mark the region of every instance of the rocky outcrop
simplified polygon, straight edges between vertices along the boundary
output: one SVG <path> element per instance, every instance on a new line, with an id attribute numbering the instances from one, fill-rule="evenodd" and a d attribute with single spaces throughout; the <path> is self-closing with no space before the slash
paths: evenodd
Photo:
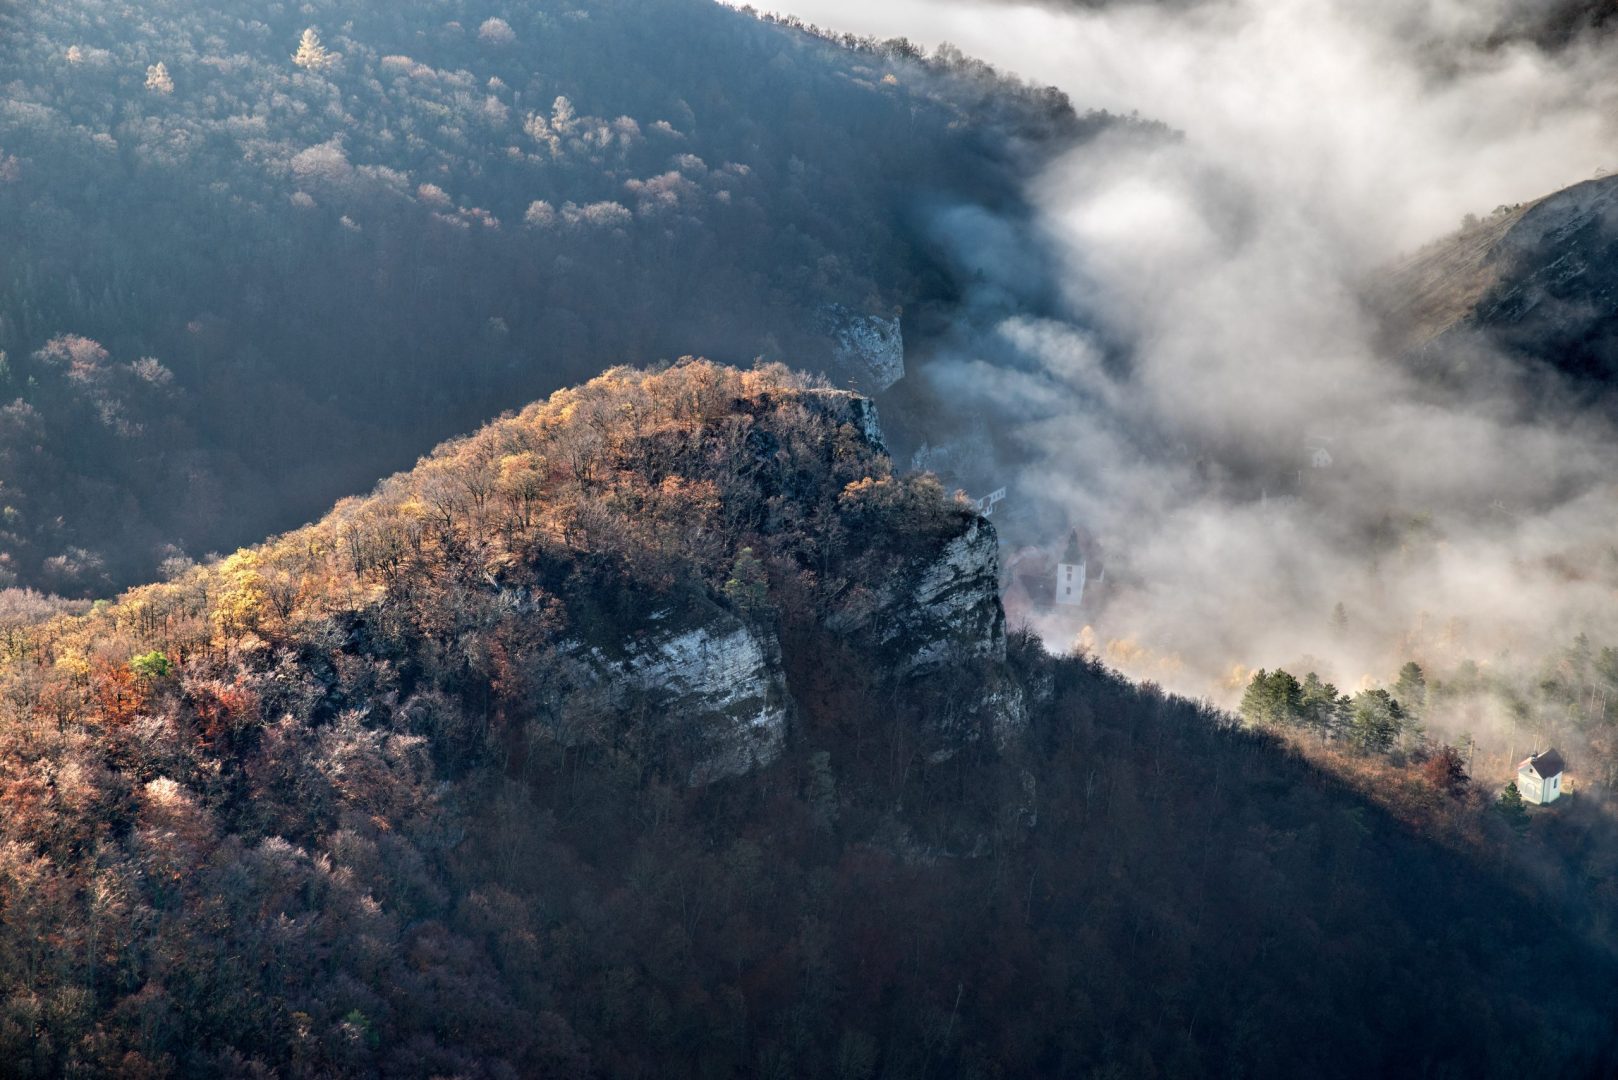
<path id="1" fill-rule="evenodd" d="M 879 622 L 879 638 L 893 655 L 897 673 L 915 686 L 940 681 L 939 696 L 949 698 L 947 706 L 932 711 L 937 718 L 930 732 L 929 758 L 935 762 L 949 758 L 964 745 L 986 735 L 1002 749 L 1027 726 L 1027 702 L 1023 687 L 1005 671 L 1006 646 L 1005 619 L 999 595 L 998 538 L 989 521 L 973 514 L 963 533 L 952 540 L 908 582 L 902 584 Z M 940 676 L 968 674 L 963 684 Z"/>
<path id="2" fill-rule="evenodd" d="M 824 416 L 834 424 L 852 426 L 874 450 L 886 454 L 875 402 L 866 396 L 850 391 L 818 388 L 804 391 L 802 397 L 806 406 Z"/>
<path id="3" fill-rule="evenodd" d="M 619 712 L 642 711 L 655 737 L 688 766 L 687 781 L 696 785 L 744 773 L 774 761 L 783 749 L 792 708 L 784 681 L 779 645 L 773 637 L 718 606 L 704 605 L 697 611 L 657 610 L 648 615 L 646 625 L 613 648 L 570 643 L 570 650 Z"/>
<path id="4" fill-rule="evenodd" d="M 897 677 L 906 678 L 964 659 L 1004 660 L 1005 654 L 1005 620 L 999 597 L 998 535 L 987 519 L 973 513 L 959 517 L 959 531 L 910 561 L 903 572 L 873 584 L 877 598 L 875 604 L 833 616 L 828 626 L 836 632 L 861 636 L 882 653 L 887 667 Z M 835 423 L 851 425 L 876 450 L 885 453 L 874 401 L 851 391 L 820 389 L 804 392 L 805 403 Z"/>
<path id="5" fill-rule="evenodd" d="M 698 785 L 745 773 L 773 762 L 783 751 L 794 710 L 776 637 L 717 605 L 704 604 L 690 610 L 658 609 L 630 635 L 611 645 L 566 644 L 586 683 L 603 691 L 615 714 L 641 716 L 655 738 L 684 766 L 687 782 Z M 1006 651 L 1005 622 L 998 595 L 998 545 L 992 526 L 981 517 L 966 517 L 961 533 L 884 584 L 859 618 L 831 617 L 826 629 L 856 641 L 907 695 L 934 695 L 941 700 L 925 711 L 935 719 L 923 736 L 928 757 L 939 762 L 986 733 L 1001 747 L 1025 727 L 1027 709 L 1023 689 L 1002 670 Z"/>
<path id="6" fill-rule="evenodd" d="M 930 560 L 919 564 L 912 578 L 895 583 L 878 617 L 877 637 L 884 648 L 892 651 L 896 675 L 909 676 L 964 659 L 1005 659 L 1005 624 L 998 593 L 998 541 L 993 527 L 984 518 L 973 516 L 967 520 L 966 529 Z"/>
<path id="7" fill-rule="evenodd" d="M 926 713 L 934 718 L 924 736 L 930 761 L 941 761 L 985 734 L 1002 748 L 1026 727 L 1027 705 L 1024 689 L 1005 672 L 1006 643 L 1005 618 L 998 591 L 998 539 L 991 523 L 976 514 L 964 518 L 962 530 L 936 551 L 913 561 L 906 571 L 881 584 L 874 603 L 831 617 L 829 628 L 856 641 L 876 655 L 884 668 L 906 693 L 935 698 Z"/>
<path id="8" fill-rule="evenodd" d="M 947 758 L 962 746 L 986 735 L 1001 746 L 1023 728 L 1027 711 L 1022 688 L 1007 672 L 1005 620 L 998 593 L 998 541 L 991 523 L 976 514 L 950 510 L 923 536 L 880 536 L 880 580 L 857 581 L 860 602 L 825 617 L 822 629 L 855 645 L 891 687 L 912 702 L 926 701 L 923 750 L 933 761 Z M 605 701 L 621 730 L 632 724 L 662 748 L 662 758 L 694 785 L 738 775 L 774 761 L 783 751 L 796 710 L 768 606 L 741 611 L 720 600 L 699 598 L 665 603 L 627 625 L 617 621 L 589 644 L 576 639 L 563 647 L 579 674 L 573 681 Z M 874 403 L 851 391 L 807 388 L 796 393 L 803 405 L 838 427 L 852 428 L 871 449 L 885 454 Z"/>
<path id="9" fill-rule="evenodd" d="M 902 379 L 905 373 L 903 336 L 900 319 L 896 317 L 861 314 L 839 305 L 833 305 L 824 310 L 823 321 L 832 340 L 834 361 L 842 369 L 857 379 L 862 386 L 874 392 L 885 389 Z"/>

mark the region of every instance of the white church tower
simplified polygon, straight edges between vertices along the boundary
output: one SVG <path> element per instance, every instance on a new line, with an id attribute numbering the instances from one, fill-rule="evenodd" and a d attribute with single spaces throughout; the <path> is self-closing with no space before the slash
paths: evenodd
<path id="1" fill-rule="evenodd" d="M 1070 535 L 1066 550 L 1057 565 L 1054 597 L 1056 605 L 1067 606 L 1078 606 L 1082 604 L 1086 581 L 1086 561 L 1076 529 Z"/>

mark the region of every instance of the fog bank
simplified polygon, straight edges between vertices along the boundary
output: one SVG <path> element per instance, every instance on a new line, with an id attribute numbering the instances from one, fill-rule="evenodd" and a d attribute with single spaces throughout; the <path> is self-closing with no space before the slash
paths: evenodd
<path id="1" fill-rule="evenodd" d="M 1001 459 L 966 481 L 1010 483 L 1005 532 L 1017 544 L 1080 524 L 1094 535 L 1113 577 L 1080 636 L 1129 673 L 1229 703 L 1249 666 L 1315 667 L 1347 688 L 1388 678 L 1405 658 L 1439 668 L 1468 658 L 1504 666 L 1554 648 L 1580 630 L 1618 642 L 1610 548 L 1618 442 L 1606 415 L 1519 401 L 1509 372 L 1479 368 L 1465 386 L 1438 388 L 1384 353 L 1366 293 L 1403 254 L 1456 228 L 1462 215 L 1532 199 L 1589 177 L 1605 164 L 1613 132 L 1613 61 L 1585 42 L 1552 54 L 1527 44 L 1483 45 L 1515 8 L 1504 3 L 1219 0 L 1186 8 L 1128 4 L 1082 10 L 1030 4 L 796 1 L 789 13 L 840 30 L 953 44 L 1006 70 L 1063 88 L 1078 107 L 1141 112 L 1184 133 L 1179 141 L 1119 133 L 1075 150 L 1031 186 L 1040 217 L 1034 236 L 990 228 L 963 210 L 938 215 L 935 232 L 966 255 L 979 283 L 950 347 L 921 373 L 946 399 L 970 401 L 990 417 Z M 1018 310 L 1029 267 L 1006 255 L 1020 243 L 1053 245 L 1061 269 L 1059 318 Z M 1071 642 L 1074 619 L 1034 619 L 1056 646 Z M 1314 450 L 1326 449 L 1330 467 L 1312 468 Z"/>

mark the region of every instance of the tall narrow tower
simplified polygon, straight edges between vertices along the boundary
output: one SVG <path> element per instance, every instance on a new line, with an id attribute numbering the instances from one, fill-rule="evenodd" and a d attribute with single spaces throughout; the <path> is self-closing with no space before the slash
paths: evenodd
<path id="1" fill-rule="evenodd" d="M 1082 604 L 1086 580 L 1086 561 L 1077 531 L 1072 530 L 1065 552 L 1057 565 L 1054 595 L 1056 604 L 1066 606 L 1078 606 Z"/>

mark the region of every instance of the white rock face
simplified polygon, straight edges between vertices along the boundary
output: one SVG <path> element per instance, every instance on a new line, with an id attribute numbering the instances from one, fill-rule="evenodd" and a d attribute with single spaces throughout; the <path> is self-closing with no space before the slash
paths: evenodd
<path id="1" fill-rule="evenodd" d="M 867 443 L 880 452 L 886 453 L 875 403 L 869 398 L 849 390 L 819 389 L 805 390 L 803 398 L 805 404 L 816 410 L 837 424 L 848 424 L 853 426 Z"/>
<path id="2" fill-rule="evenodd" d="M 868 389 L 874 392 L 890 387 L 905 375 L 903 341 L 900 318 L 858 314 L 840 306 L 827 309 L 826 317 L 834 343 L 834 360 L 852 373 L 868 376 Z"/>
<path id="3" fill-rule="evenodd" d="M 906 654 L 900 673 L 911 674 L 964 658 L 1004 659 L 1006 650 L 1004 618 L 998 599 L 998 541 L 991 527 L 982 518 L 973 517 L 962 534 L 949 542 L 937 558 L 923 566 L 918 574 L 888 606 L 892 615 L 884 621 L 879 636 L 884 645 L 900 644 Z"/>
<path id="4" fill-rule="evenodd" d="M 990 523 L 975 515 L 966 520 L 962 531 L 933 556 L 885 583 L 873 605 L 830 617 L 828 628 L 865 643 L 883 658 L 881 662 L 912 694 L 944 694 L 949 702 L 936 710 L 939 726 L 926 734 L 929 761 L 947 760 L 967 743 L 986 735 L 998 746 L 1008 745 L 1027 725 L 1028 702 L 1022 687 L 993 668 L 1006 657 L 1005 621 L 998 594 L 998 540 Z M 951 673 L 962 665 L 984 665 L 965 683 L 951 683 Z"/>
<path id="5" fill-rule="evenodd" d="M 778 647 L 735 617 L 717 610 L 710 621 L 696 627 L 654 631 L 626 643 L 623 655 L 610 657 L 600 649 L 591 649 L 586 656 L 620 704 L 643 695 L 673 732 L 676 743 L 694 760 L 688 782 L 699 784 L 743 773 L 771 762 L 781 753 L 791 712 L 780 671 Z"/>
<path id="6" fill-rule="evenodd" d="M 998 541 L 990 524 L 974 516 L 966 532 L 949 543 L 937 559 L 925 567 L 900 606 L 900 616 L 884 627 L 883 640 L 900 646 L 904 654 L 899 669 L 912 679 L 923 681 L 952 665 L 970 661 L 1002 662 L 1006 656 L 1005 621 L 998 594 Z M 944 711 L 944 723 L 934 734 L 936 744 L 928 758 L 936 763 L 949 758 L 966 743 L 985 734 L 1002 749 L 1026 729 L 1029 708 L 1024 689 L 1014 681 L 985 673 L 969 695 L 956 699 L 954 708 Z"/>

